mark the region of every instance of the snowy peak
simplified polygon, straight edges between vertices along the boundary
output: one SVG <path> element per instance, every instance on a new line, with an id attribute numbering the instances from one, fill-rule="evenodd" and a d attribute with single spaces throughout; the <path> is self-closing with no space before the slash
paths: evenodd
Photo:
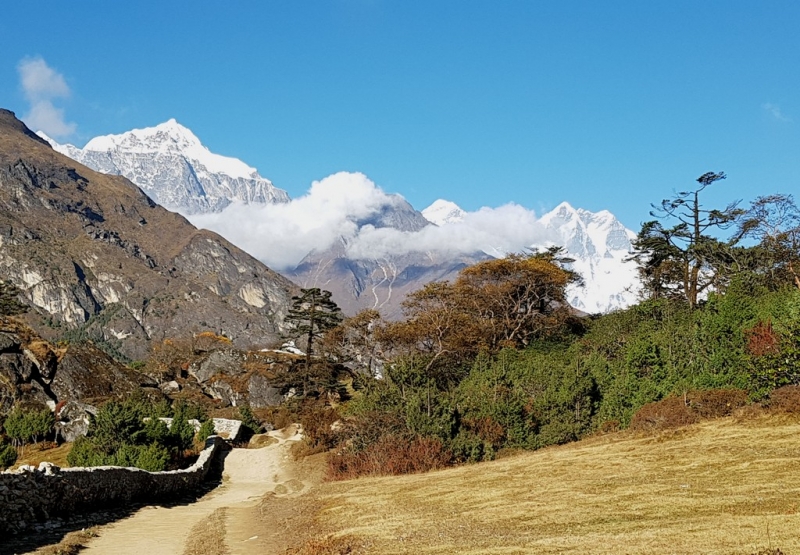
<path id="1" fill-rule="evenodd" d="M 430 222 L 438 226 L 459 222 L 463 221 L 466 212 L 453 202 L 442 199 L 438 199 L 422 211 L 423 216 Z"/>
<path id="2" fill-rule="evenodd" d="M 249 203 L 280 203 L 289 201 L 288 195 L 258 174 L 257 170 L 238 159 L 212 153 L 192 131 L 173 119 L 152 127 L 132 130 L 121 134 L 100 136 L 92 139 L 82 149 L 71 145 L 60 145 L 45 135 L 40 133 L 57 151 L 100 172 L 125 176 L 141 188 L 159 204 L 185 215 L 220 211 L 233 202 Z"/>
<path id="3" fill-rule="evenodd" d="M 180 124 L 173 118 L 154 127 L 132 130 L 122 134 L 95 137 L 86 144 L 83 150 L 99 152 L 124 152 L 134 154 L 176 154 L 200 164 L 210 172 L 223 174 L 235 178 L 249 179 L 258 177 L 257 171 L 240 160 L 212 153 L 205 147 L 191 130 Z"/>
<path id="4" fill-rule="evenodd" d="M 585 284 L 580 288 L 573 287 L 568 293 L 570 304 L 587 312 L 605 312 L 630 305 L 636 300 L 638 283 L 635 264 L 627 259 L 632 248 L 631 243 L 636 234 L 628 229 L 607 210 L 596 212 L 574 208 L 568 203 L 564 202 L 540 218 L 539 222 L 561 240 L 556 242 L 576 261 L 570 266 L 583 277 Z M 533 245 L 541 247 L 551 245 Z"/>

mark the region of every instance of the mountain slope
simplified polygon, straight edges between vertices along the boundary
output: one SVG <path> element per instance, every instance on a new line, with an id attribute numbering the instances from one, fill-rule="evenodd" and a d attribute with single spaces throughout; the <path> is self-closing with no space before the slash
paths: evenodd
<path id="1" fill-rule="evenodd" d="M 255 203 L 288 202 L 288 195 L 258 174 L 256 170 L 237 159 L 211 153 L 189 129 L 172 120 L 150 128 L 136 129 L 122 134 L 95 137 L 81 149 L 69 144 L 61 145 L 40 133 L 57 151 L 97 171 L 127 177 L 158 203 L 167 208 L 186 214 L 221 211 L 232 202 Z"/>
<path id="2" fill-rule="evenodd" d="M 354 257 L 348 251 L 347 239 L 341 238 L 332 247 L 320 252 L 315 251 L 306 256 L 297 267 L 285 273 L 294 281 L 304 287 L 318 287 L 330 290 L 333 294 L 333 298 L 346 313 L 353 314 L 363 309 L 377 309 L 385 317 L 393 319 L 401 317 L 401 304 L 407 295 L 432 281 L 453 279 L 461 269 L 483 258 L 479 253 L 475 255 L 445 255 L 435 252 L 411 252 L 373 257 Z M 418 232 L 432 224 L 399 195 L 389 195 L 389 201 L 370 217 L 354 222 L 359 230 L 369 226 L 378 229 L 389 229 L 409 233 Z"/>
<path id="3" fill-rule="evenodd" d="M 227 335 L 238 346 L 262 345 L 278 339 L 295 285 L 214 233 L 194 228 L 182 217 L 159 206 L 127 179 L 95 172 L 58 153 L 31 132 L 7 110 L 0 111 L 0 273 L 19 287 L 36 310 L 27 317 L 35 329 L 47 337 L 56 337 L 70 330 L 110 343 L 130 358 L 144 358 L 151 341 L 171 337 L 188 337 L 191 333 L 208 329 Z"/>

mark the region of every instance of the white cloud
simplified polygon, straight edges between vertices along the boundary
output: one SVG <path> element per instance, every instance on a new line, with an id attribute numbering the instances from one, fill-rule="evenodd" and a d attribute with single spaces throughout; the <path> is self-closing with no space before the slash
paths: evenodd
<path id="1" fill-rule="evenodd" d="M 784 114 L 783 113 L 778 105 L 771 103 L 762 103 L 762 109 L 769 113 L 772 117 L 779 121 L 786 122 L 793 121 L 789 117 Z"/>
<path id="2" fill-rule="evenodd" d="M 70 94 L 70 90 L 63 76 L 47 65 L 44 59 L 40 57 L 23 59 L 18 65 L 18 70 L 21 86 L 26 99 L 30 105 L 29 111 L 22 118 L 28 126 L 37 131 L 41 130 L 50 136 L 58 138 L 68 136 L 75 132 L 77 125 L 65 121 L 64 110 L 54 106 L 53 101 L 58 98 L 67 98 Z"/>
<path id="3" fill-rule="evenodd" d="M 286 204 L 256 205 L 233 204 L 218 214 L 193 215 L 189 217 L 194 225 L 216 231 L 271 267 L 282 270 L 294 267 L 312 250 L 325 250 L 341 237 L 345 240 L 347 255 L 352 258 L 375 258 L 391 254 L 400 255 L 411 252 L 434 252 L 451 254 L 485 252 L 498 255 L 521 250 L 532 243 L 542 244 L 557 241 L 539 224 L 534 212 L 513 203 L 496 208 L 485 208 L 466 214 L 463 221 L 440 227 L 431 225 L 415 232 L 405 232 L 390 228 L 377 228 L 372 225 L 359 226 L 358 222 L 376 216 L 383 208 L 404 202 L 401 196 L 385 193 L 363 174 L 342 172 L 313 183 L 307 194 Z"/>

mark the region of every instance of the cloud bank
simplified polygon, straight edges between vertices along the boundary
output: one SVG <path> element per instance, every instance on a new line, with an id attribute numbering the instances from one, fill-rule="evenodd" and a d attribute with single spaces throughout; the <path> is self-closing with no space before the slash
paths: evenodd
<path id="1" fill-rule="evenodd" d="M 401 231 L 393 228 L 358 225 L 390 207 L 402 209 L 405 203 L 400 196 L 386 193 L 363 174 L 342 172 L 314 182 L 306 195 L 284 204 L 257 205 L 233 204 L 220 213 L 187 216 L 194 225 L 215 231 L 274 269 L 283 270 L 294 268 L 311 250 L 324 251 L 343 237 L 348 258 L 365 259 L 416 252 L 428 253 L 467 254 L 482 251 L 495 255 L 521 250 L 532 244 L 551 244 L 559 240 L 538 222 L 534 212 L 516 204 L 509 204 L 496 208 L 485 208 L 466 214 L 463 221 L 439 227 L 430 224 L 418 231 Z"/>
<path id="2" fill-rule="evenodd" d="M 47 65 L 44 59 L 40 57 L 22 59 L 17 68 L 20 79 L 20 84 L 26 99 L 30 105 L 29 110 L 22 118 L 30 128 L 36 131 L 40 130 L 53 137 L 58 138 L 69 136 L 74 133 L 77 127 L 75 123 L 69 123 L 65 121 L 64 110 L 56 107 L 52 102 L 56 99 L 69 97 L 70 90 L 63 76 Z"/>

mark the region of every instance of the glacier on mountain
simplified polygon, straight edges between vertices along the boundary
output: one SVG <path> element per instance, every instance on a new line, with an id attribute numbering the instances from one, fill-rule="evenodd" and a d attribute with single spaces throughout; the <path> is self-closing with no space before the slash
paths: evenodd
<path id="1" fill-rule="evenodd" d="M 120 134 L 95 137 L 81 149 L 70 144 L 60 145 L 40 131 L 40 136 L 49 142 L 55 150 L 93 169 L 105 173 L 125 176 L 137 185 L 155 201 L 165 207 L 186 215 L 221 211 L 233 202 L 250 203 L 283 203 L 289 201 L 288 194 L 257 173 L 256 169 L 235 158 L 223 156 L 210 152 L 192 132 L 173 119 L 151 128 L 137 129 Z"/>

